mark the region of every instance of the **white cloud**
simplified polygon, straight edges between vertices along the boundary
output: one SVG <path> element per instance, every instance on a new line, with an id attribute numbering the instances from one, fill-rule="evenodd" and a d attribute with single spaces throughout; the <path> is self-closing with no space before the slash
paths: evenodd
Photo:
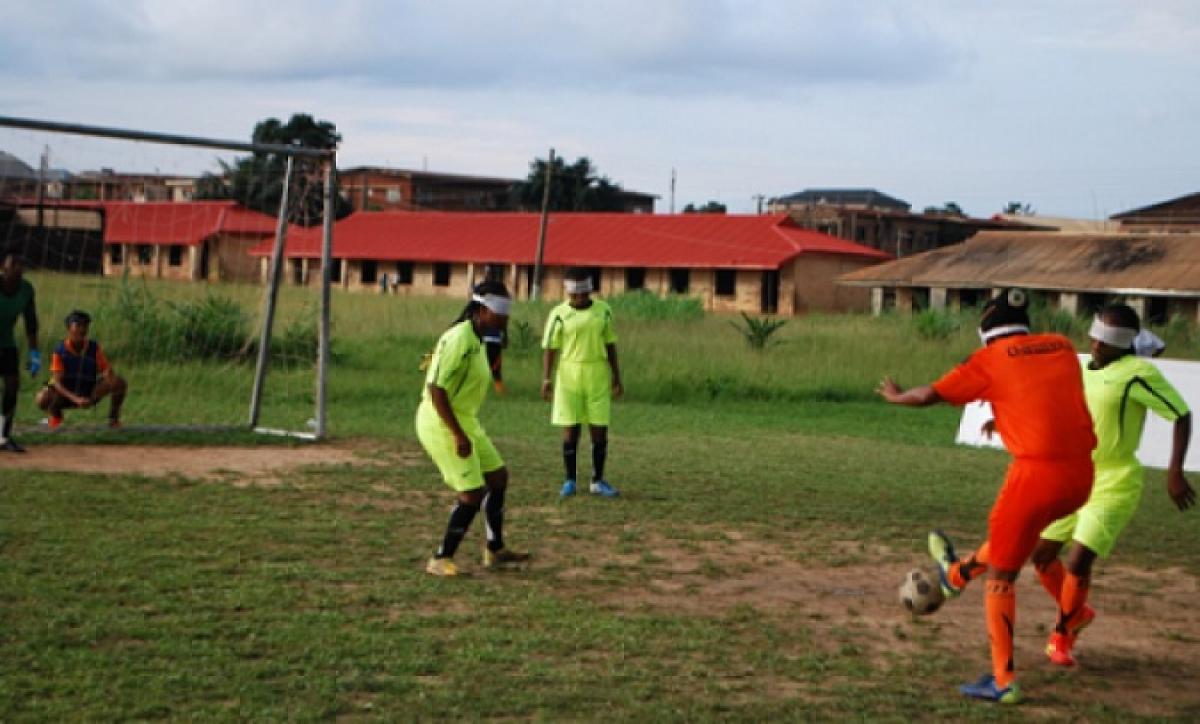
<path id="1" fill-rule="evenodd" d="M 47 75 L 188 81 L 214 78 L 256 80 L 364 77 L 385 86 L 426 87 L 626 88 L 644 91 L 728 92 L 829 82 L 909 83 L 939 77 L 960 58 L 960 49 L 913 14 L 884 6 L 858 6 L 827 0 L 780 3 L 724 0 L 580 3 L 510 0 L 445 0 L 441 2 L 368 0 L 338 3 L 296 0 L 287 4 L 218 0 L 202 3 L 167 3 L 144 0 L 122 4 L 77 2 L 18 8 L 16 21 L 0 31 L 0 40 L 17 44 L 32 25 L 43 41 L 23 44 L 22 53 L 9 52 L 2 62 L 9 67 L 26 67 Z"/>

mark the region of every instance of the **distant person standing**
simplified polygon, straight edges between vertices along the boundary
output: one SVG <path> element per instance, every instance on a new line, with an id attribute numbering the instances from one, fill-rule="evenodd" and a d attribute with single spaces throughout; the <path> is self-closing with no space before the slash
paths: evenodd
<path id="1" fill-rule="evenodd" d="M 564 283 L 568 300 L 552 309 L 545 326 L 542 345 L 544 349 L 542 393 L 544 399 L 553 399 L 551 423 L 563 429 L 562 450 L 566 477 L 560 491 L 563 498 L 576 495 L 577 451 L 582 425 L 588 425 L 592 444 L 593 474 L 590 493 L 604 497 L 617 497 L 619 493 L 604 477 L 607 454 L 612 399 L 623 394 L 612 312 L 608 304 L 591 298 L 592 286 L 590 275 L 583 269 L 569 269 Z"/>
<path id="2" fill-rule="evenodd" d="M 486 349 L 487 358 L 492 377 L 494 391 L 501 396 L 506 393 L 502 370 L 503 366 L 503 351 L 508 345 L 507 327 L 486 331 L 482 339 Z M 482 284 L 496 284 L 503 285 L 503 266 L 490 264 L 484 267 L 483 273 L 484 279 Z"/>
<path id="3" fill-rule="evenodd" d="M 1145 327 L 1142 327 L 1136 336 L 1133 341 L 1133 348 L 1136 355 L 1140 357 L 1158 358 L 1165 351 L 1166 345 L 1162 339 Z"/>
<path id="4" fill-rule="evenodd" d="M 11 437 L 20 384 L 19 354 L 14 332 L 17 319 L 22 317 L 28 346 L 27 369 L 35 379 L 42 367 L 38 341 L 38 320 L 36 312 L 34 286 L 23 278 L 23 261 L 17 253 L 9 252 L 3 256 L 0 281 L 0 375 L 3 379 L 2 413 L 0 427 L 0 451 L 21 453 L 26 450 Z"/>

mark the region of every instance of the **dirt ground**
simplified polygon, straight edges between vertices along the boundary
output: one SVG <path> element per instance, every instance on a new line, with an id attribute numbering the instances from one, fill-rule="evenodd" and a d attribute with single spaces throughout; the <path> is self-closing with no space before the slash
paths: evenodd
<path id="1" fill-rule="evenodd" d="M 974 669 L 962 673 L 966 681 L 989 667 L 983 618 L 982 586 L 976 584 L 932 616 L 913 618 L 899 604 L 896 590 L 909 569 L 927 562 L 907 560 L 886 546 L 869 546 L 857 541 L 834 542 L 847 553 L 831 556 L 825 543 L 817 554 L 803 533 L 782 534 L 767 542 L 732 530 L 703 532 L 694 540 L 674 541 L 655 534 L 636 542 L 637 553 L 624 553 L 615 533 L 610 541 L 587 541 L 587 551 L 567 547 L 537 552 L 533 567 L 551 571 L 572 593 L 622 609 L 667 611 L 709 617 L 748 607 L 761 615 L 801 624 L 815 631 L 814 640 L 833 649 L 848 643 L 903 666 L 932 648 L 977 661 Z M 1148 717 L 1195 716 L 1200 710 L 1200 688 L 1195 686 L 1200 663 L 1200 580 L 1180 569 L 1152 572 L 1121 565 L 1119 560 L 1099 565 L 1090 597 L 1099 615 L 1077 644 L 1078 667 L 1068 671 L 1050 666 L 1042 652 L 1056 609 L 1029 569 L 1018 582 L 1017 663 L 1029 702 L 1023 713 L 1038 718 L 1061 717 L 1061 704 L 1109 703 Z M 206 447 L 202 449 L 164 446 L 59 445 L 30 447 L 28 454 L 0 456 L 0 471 L 7 468 L 190 477 L 239 485 L 274 485 L 298 468 L 313 465 L 412 465 L 419 454 L 336 443 L 317 446 Z M 604 580 L 613 567 L 625 570 L 644 585 L 614 585 Z M 528 510 L 550 528 L 569 524 L 551 508 Z M 771 690 L 788 691 L 788 682 L 764 682 Z"/>
<path id="2" fill-rule="evenodd" d="M 238 486 L 277 485 L 288 472 L 309 465 L 358 465 L 406 462 L 411 456 L 366 447 L 336 444 L 295 446 L 271 445 L 252 447 L 227 446 L 205 447 L 130 445 L 58 445 L 30 446 L 25 454 L 0 456 L 0 470 L 8 468 L 103 474 L 129 474 L 157 477 L 176 475 L 199 480 L 231 480 Z"/>
<path id="3" fill-rule="evenodd" d="M 786 541 L 767 543 L 750 540 L 735 531 L 725 531 L 720 539 L 682 547 L 663 540 L 648 546 L 662 562 L 654 566 L 647 586 L 609 590 L 607 600 L 619 607 L 717 615 L 748 606 L 761 614 L 802 623 L 817 633 L 815 639 L 831 649 L 848 643 L 866 650 L 868 656 L 889 657 L 901 666 L 933 648 L 978 661 L 975 669 L 963 672 L 964 682 L 990 669 L 984 624 L 982 585 L 975 585 L 930 616 L 914 618 L 900 606 L 897 590 L 909 570 L 928 562 L 902 560 L 884 546 L 863 552 L 861 543 L 845 541 L 847 548 L 861 551 L 854 557 L 877 557 L 875 561 L 831 565 L 811 556 L 780 554 L 793 547 Z M 1016 659 L 1029 701 L 1024 714 L 1060 718 L 1062 703 L 1103 702 L 1150 717 L 1193 715 L 1200 710 L 1200 693 L 1194 685 L 1200 666 L 1200 580 L 1177 568 L 1152 573 L 1118 564 L 1098 566 L 1090 598 L 1099 614 L 1076 646 L 1077 668 L 1067 670 L 1050 665 L 1043 652 L 1057 609 L 1029 568 L 1018 582 Z M 600 572 L 589 567 L 566 567 L 559 576 L 583 584 Z M 630 566 L 646 566 L 643 555 L 616 556 L 616 560 Z"/>

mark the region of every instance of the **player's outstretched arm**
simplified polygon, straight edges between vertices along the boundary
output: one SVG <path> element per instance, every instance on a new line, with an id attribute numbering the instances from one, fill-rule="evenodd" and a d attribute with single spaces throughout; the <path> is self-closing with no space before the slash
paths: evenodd
<path id="1" fill-rule="evenodd" d="M 1191 436 L 1191 412 L 1176 419 L 1174 424 L 1172 450 L 1169 466 L 1167 472 L 1167 492 L 1179 510 L 1184 511 L 1195 504 L 1195 492 L 1183 474 L 1183 466 Z"/>
<path id="2" fill-rule="evenodd" d="M 924 385 L 907 390 L 902 389 L 891 377 L 884 377 L 875 391 L 888 402 L 894 404 L 917 407 L 929 406 L 942 401 L 935 389 L 930 385 Z"/>

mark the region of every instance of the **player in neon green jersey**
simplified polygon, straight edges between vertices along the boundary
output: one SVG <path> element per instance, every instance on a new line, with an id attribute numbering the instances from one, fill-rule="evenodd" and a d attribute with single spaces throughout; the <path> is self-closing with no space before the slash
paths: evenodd
<path id="1" fill-rule="evenodd" d="M 0 282 L 0 376 L 3 380 L 3 396 L 0 411 L 0 451 L 21 453 L 26 450 L 11 437 L 20 383 L 18 346 L 13 332 L 18 318 L 23 318 L 28 347 L 27 369 L 35 379 L 42 365 L 38 342 L 38 321 L 36 312 L 34 288 L 23 276 L 23 266 L 21 257 L 13 252 L 3 254 Z"/>
<path id="2" fill-rule="evenodd" d="M 1059 617 L 1046 649 L 1052 663 L 1067 666 L 1075 664 L 1072 649 L 1079 631 L 1093 620 L 1095 613 L 1086 602 L 1093 563 L 1097 557 L 1107 557 L 1136 510 L 1142 494 L 1144 475 L 1136 456 L 1148 409 L 1174 424 L 1172 450 L 1167 473 L 1167 493 L 1181 512 L 1195 504 L 1195 493 L 1184 475 L 1183 466 L 1191 434 L 1191 412 L 1180 395 L 1151 362 L 1134 354 L 1134 340 L 1141 326 L 1137 313 L 1125 304 L 1107 306 L 1096 318 L 1091 329 L 1091 357 L 1084 369 L 1085 393 L 1098 441 L 1093 457 L 1095 465 L 1094 487 L 1086 504 L 1076 512 L 1045 528 L 1032 558 L 1042 584 L 1059 604 Z M 1064 546 L 1068 547 L 1065 566 L 1058 556 Z"/>
<path id="3" fill-rule="evenodd" d="M 568 300 L 552 309 L 546 323 L 542 345 L 544 349 L 542 393 L 544 399 L 553 399 L 551 423 L 563 428 L 563 455 L 566 478 L 561 489 L 561 495 L 566 498 L 575 494 L 577 470 L 576 456 L 582 425 L 588 425 L 592 444 L 593 476 L 589 492 L 605 497 L 616 497 L 619 493 L 604 477 L 612 399 L 623 394 L 611 308 L 603 301 L 591 298 L 592 286 L 590 276 L 585 269 L 568 269 L 565 282 Z"/>
<path id="4" fill-rule="evenodd" d="M 493 379 L 481 338 L 488 333 L 503 330 L 507 324 L 512 299 L 504 285 L 496 282 L 485 282 L 475 287 L 471 300 L 457 320 L 439 339 L 427 370 L 422 397 L 416 416 L 416 428 L 418 439 L 440 471 L 446 484 L 458 494 L 441 546 L 425 567 L 428 573 L 440 576 L 453 576 L 459 574 L 453 558 L 472 521 L 482 506 L 487 527 L 487 541 L 483 561 L 485 567 L 492 568 L 522 562 L 529 556 L 505 548 L 502 533 L 505 497 L 509 475 L 503 460 L 478 420 L 478 413 Z"/>

